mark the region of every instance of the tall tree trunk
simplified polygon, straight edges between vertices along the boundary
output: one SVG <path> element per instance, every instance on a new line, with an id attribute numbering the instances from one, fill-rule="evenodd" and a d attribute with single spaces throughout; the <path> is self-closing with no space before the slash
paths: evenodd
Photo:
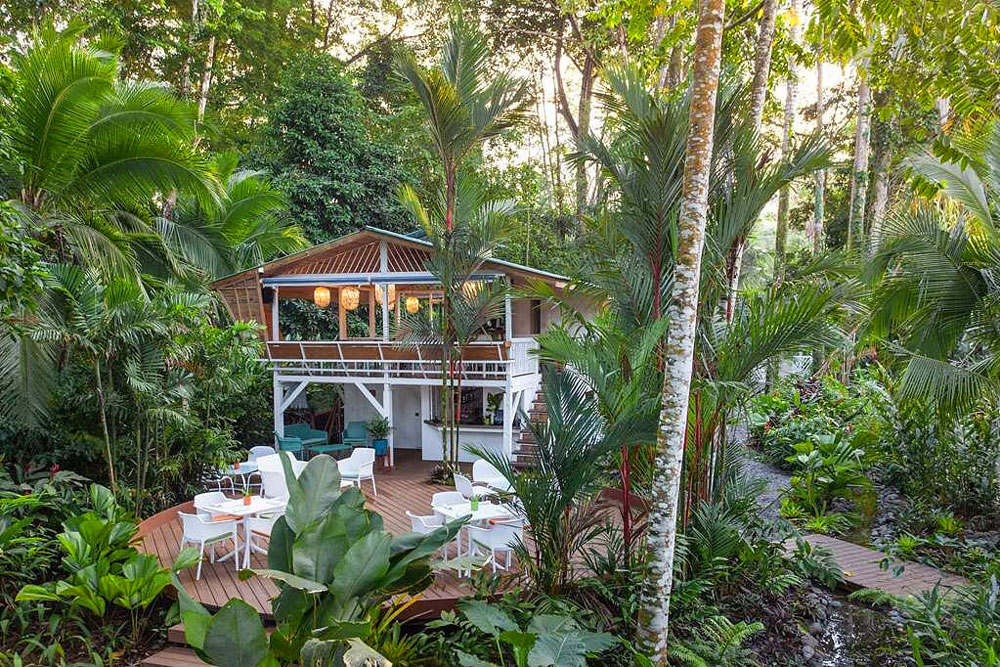
<path id="1" fill-rule="evenodd" d="M 826 169 L 819 169 L 815 175 L 814 209 L 812 236 L 814 255 L 819 255 L 825 247 L 824 230 Z M 822 51 L 820 50 L 817 55 L 816 81 L 817 85 L 816 132 L 818 136 L 824 135 L 824 119 L 825 105 L 823 83 L 823 70 Z"/>
<path id="2" fill-rule="evenodd" d="M 654 587 L 643 602 L 640 623 L 640 638 L 646 653 L 656 665 L 668 665 L 668 633 L 679 497 L 698 311 L 700 272 L 708 208 L 708 193 L 713 147 L 715 114 L 721 55 L 721 41 L 724 24 L 725 0 L 701 0 L 693 63 L 694 69 L 680 213 L 678 219 L 673 291 L 669 314 L 659 430 L 657 438 L 651 506 L 649 516 L 650 580 Z"/>
<path id="3" fill-rule="evenodd" d="M 786 95 L 784 111 L 784 119 L 781 143 L 781 158 L 786 161 L 790 159 L 792 151 L 792 137 L 794 128 L 798 70 L 794 54 L 788 58 L 788 77 L 786 83 Z M 790 187 L 786 185 L 780 190 L 779 195 L 775 241 L 775 257 L 774 276 L 775 282 L 779 283 L 783 280 L 786 260 L 786 248 L 790 202 Z M 801 0 L 792 0 L 791 9 L 794 14 L 791 27 L 790 36 L 792 43 L 797 46 L 799 41 L 802 6 Z"/>
<path id="4" fill-rule="evenodd" d="M 110 487 L 113 492 L 117 490 L 116 483 L 115 468 L 110 434 L 107 419 L 106 400 L 103 385 L 100 360 L 95 355 L 94 362 L 96 390 L 98 399 L 99 415 L 105 447 L 105 451 Z"/>
<path id="5" fill-rule="evenodd" d="M 761 129 L 763 112 L 768 90 L 768 83 L 778 2 L 778 0 L 764 0 L 762 7 L 762 15 L 756 48 L 754 76 L 751 86 L 751 115 L 754 128 Z M 724 310 L 727 322 L 731 323 L 735 312 L 735 306 L 746 245 L 744 239 L 739 239 L 730 252 L 730 258 L 727 264 L 727 291 Z"/>
<path id="6" fill-rule="evenodd" d="M 190 93 L 191 87 L 191 62 L 194 45 L 195 37 L 198 30 L 200 6 L 200 0 L 192 0 L 191 23 L 187 41 L 187 50 L 182 68 L 182 80 L 180 94 L 185 97 Z"/>
<path id="7" fill-rule="evenodd" d="M 877 122 L 873 131 L 874 137 L 871 183 L 873 197 L 869 210 L 866 215 L 869 222 L 868 234 L 870 251 L 874 252 L 878 247 L 882 231 L 882 223 L 888 206 L 892 135 L 894 131 L 894 120 L 890 120 Z"/>
<path id="8" fill-rule="evenodd" d="M 751 87 L 751 117 L 753 121 L 753 126 L 760 128 L 768 89 L 768 83 L 775 26 L 778 4 L 778 0 L 764 0 L 762 7 L 763 14 L 761 19 L 756 48 L 754 75 Z"/>
<path id="9" fill-rule="evenodd" d="M 211 35 L 207 46 L 205 62 L 199 92 L 197 117 L 199 124 L 203 121 L 207 105 L 210 87 L 212 82 L 212 78 L 216 52 L 216 35 Z"/>
<path id="10" fill-rule="evenodd" d="M 854 157 L 850 196 L 847 241 L 847 249 L 861 249 L 865 248 L 864 237 L 864 215 L 867 195 L 868 175 L 868 158 L 870 138 L 870 126 L 871 98 L 868 72 L 870 59 L 867 54 L 858 61 L 858 76 L 859 80 L 856 111 L 857 118 L 854 148 Z"/>
<path id="11" fill-rule="evenodd" d="M 585 57 L 583 70 L 581 74 L 581 89 L 577 116 L 578 120 L 577 139 L 589 133 L 592 113 L 592 101 L 595 78 L 595 68 L 596 64 L 589 51 Z M 587 203 L 588 183 L 586 165 L 583 161 L 579 161 L 575 168 L 575 203 L 578 222 L 581 221 Z"/>

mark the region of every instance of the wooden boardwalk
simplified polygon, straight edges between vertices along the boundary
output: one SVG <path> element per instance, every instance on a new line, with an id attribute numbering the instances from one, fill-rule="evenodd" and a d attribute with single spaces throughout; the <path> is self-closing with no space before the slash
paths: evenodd
<path id="1" fill-rule="evenodd" d="M 416 514 L 429 514 L 431 498 L 434 493 L 453 489 L 428 483 L 429 472 L 434 463 L 419 460 L 419 452 L 397 451 L 397 464 L 391 473 L 376 472 L 378 496 L 372 496 L 369 482 L 362 483 L 369 508 L 381 514 L 386 529 L 394 535 L 410 531 L 410 522 L 404 511 L 409 510 Z M 180 574 L 180 580 L 189 594 L 210 609 L 217 609 L 234 597 L 240 597 L 269 618 L 271 613 L 271 599 L 278 594 L 277 587 L 268 579 L 256 577 L 240 582 L 232 559 L 222 563 L 211 564 L 205 559 L 200 580 L 194 580 L 195 569 L 191 568 Z M 190 502 L 152 516 L 139 525 L 140 550 L 156 555 L 163 566 L 169 566 L 177 555 L 182 531 L 177 511 L 193 511 Z M 441 572 L 417 602 L 407 610 L 406 618 L 431 618 L 439 616 L 441 611 L 452 609 L 459 598 L 470 594 L 465 582 L 449 572 Z M 266 556 L 254 553 L 251 565 L 256 568 L 266 567 Z M 231 550 L 231 543 L 220 548 L 220 554 Z"/>
<path id="2" fill-rule="evenodd" d="M 964 578 L 956 575 L 945 573 L 926 565 L 905 561 L 893 560 L 887 569 L 881 569 L 880 564 L 884 557 L 882 553 L 856 544 L 825 535 L 810 534 L 803 536 L 811 545 L 824 547 L 832 552 L 837 563 L 844 572 L 844 585 L 852 589 L 877 589 L 897 596 L 916 595 L 930 590 L 936 585 L 943 589 L 949 589 L 970 583 Z M 795 540 L 791 539 L 785 542 L 785 546 L 788 551 L 795 551 Z M 894 572 L 902 564 L 903 570 L 897 577 Z"/>

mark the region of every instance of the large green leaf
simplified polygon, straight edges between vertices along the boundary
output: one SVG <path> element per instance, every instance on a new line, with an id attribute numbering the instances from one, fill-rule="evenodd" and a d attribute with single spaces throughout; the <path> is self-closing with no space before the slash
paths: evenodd
<path id="1" fill-rule="evenodd" d="M 294 588 L 310 594 L 320 593 L 327 590 L 326 585 L 318 582 L 294 575 L 290 573 L 278 570 L 266 569 L 254 569 L 240 571 L 240 580 L 250 578 L 244 574 L 248 572 L 250 576 L 256 575 L 280 581 Z"/>
<path id="2" fill-rule="evenodd" d="M 518 626 L 504 611 L 479 600 L 466 600 L 458 604 L 460 609 L 469 621 L 481 631 L 490 635 L 496 636 L 505 631 L 519 631 Z"/>
<path id="3" fill-rule="evenodd" d="M 289 492 L 289 500 L 285 515 L 289 528 L 299 536 L 306 528 L 325 515 L 341 494 L 339 469 L 335 460 L 328 455 L 319 455 L 310 460 L 298 479 L 294 478 L 290 463 L 284 455 L 281 459 Z"/>
<path id="4" fill-rule="evenodd" d="M 586 648 L 579 635 L 573 632 L 545 634 L 538 636 L 535 644 L 529 653 L 528 662 L 529 667 L 586 667 Z"/>
<path id="5" fill-rule="evenodd" d="M 209 621 L 203 647 L 205 653 L 217 667 L 256 667 L 267 656 L 267 638 L 258 612 L 242 599 L 232 599 Z"/>
<path id="6" fill-rule="evenodd" d="M 280 516 L 273 524 L 269 541 L 267 555 L 269 569 L 292 572 L 293 568 L 293 541 L 295 536 L 289 528 L 284 516 Z"/>
<path id="7" fill-rule="evenodd" d="M 295 539 L 292 555 L 293 570 L 296 575 L 329 585 L 333 575 L 335 566 L 339 563 L 351 546 L 343 518 L 338 514 L 329 514 Z"/>
<path id="8" fill-rule="evenodd" d="M 392 538 L 387 532 L 373 532 L 367 534 L 352 546 L 334 568 L 330 592 L 342 603 L 355 596 L 366 593 L 376 585 L 385 575 L 389 568 L 389 549 Z"/>

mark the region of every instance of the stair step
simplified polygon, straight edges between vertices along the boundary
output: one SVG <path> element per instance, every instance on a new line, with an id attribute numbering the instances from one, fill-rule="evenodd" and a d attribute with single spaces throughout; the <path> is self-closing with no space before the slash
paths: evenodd
<path id="1" fill-rule="evenodd" d="M 171 626 L 168 630 L 167 635 L 167 639 L 170 644 L 176 644 L 182 646 L 187 646 L 184 627 L 182 623 Z"/>
<path id="2" fill-rule="evenodd" d="M 198 657 L 192 649 L 175 646 L 169 646 L 161 651 L 144 659 L 141 664 L 144 667 L 202 667 L 207 664 Z"/>

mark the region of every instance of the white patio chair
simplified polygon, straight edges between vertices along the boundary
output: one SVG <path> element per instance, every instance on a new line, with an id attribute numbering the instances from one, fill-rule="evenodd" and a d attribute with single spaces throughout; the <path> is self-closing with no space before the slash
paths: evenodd
<path id="1" fill-rule="evenodd" d="M 199 547 L 200 557 L 196 572 L 196 580 L 200 579 L 200 574 L 206 546 L 210 546 L 210 562 L 215 563 L 215 547 L 219 543 L 232 538 L 235 549 L 230 553 L 223 556 L 219 562 L 233 556 L 235 569 L 239 571 L 239 547 L 237 530 L 238 522 L 234 520 L 220 521 L 211 521 L 197 514 L 177 512 L 182 521 L 183 533 L 180 544 L 181 548 L 190 543 Z"/>
<path id="2" fill-rule="evenodd" d="M 412 532 L 424 535 L 431 533 L 444 525 L 444 520 L 442 516 L 438 514 L 426 515 L 417 515 L 406 509 L 405 514 L 410 519 Z M 442 547 L 442 553 L 444 560 L 448 560 L 447 547 Z"/>
<path id="3" fill-rule="evenodd" d="M 280 471 L 267 470 L 260 472 L 262 491 L 262 495 L 267 498 L 287 498 L 289 494 L 284 472 Z"/>
<path id="4" fill-rule="evenodd" d="M 459 493 L 461 493 L 464 499 L 469 500 L 473 495 L 483 497 L 488 494 L 489 489 L 484 485 L 476 485 L 467 477 L 456 472 L 453 476 L 455 489 Z"/>
<path id="5" fill-rule="evenodd" d="M 219 491 L 211 491 L 195 495 L 193 504 L 195 509 L 199 511 L 196 513 L 206 519 L 210 519 L 212 514 L 207 508 L 214 505 L 227 501 L 228 497 L 223 493 Z"/>
<path id="6" fill-rule="evenodd" d="M 260 458 L 267 456 L 276 454 L 275 447 L 260 445 L 251 448 L 248 453 L 248 462 L 255 462 Z"/>
<path id="7" fill-rule="evenodd" d="M 478 459 L 473 463 L 472 470 L 472 481 L 473 485 L 482 485 L 499 491 L 508 492 L 514 491 L 511 484 L 498 469 L 489 462 L 483 459 Z"/>
<path id="8" fill-rule="evenodd" d="M 248 522 L 250 545 L 251 551 L 267 554 L 267 549 L 257 544 L 255 538 L 269 541 L 274 524 L 284 513 L 283 509 L 279 511 L 249 518 Z"/>
<path id="9" fill-rule="evenodd" d="M 454 491 L 446 491 L 444 492 L 438 492 L 433 494 L 431 502 L 432 508 L 443 506 L 449 506 L 463 503 L 467 500 L 460 492 Z M 441 517 L 443 521 L 443 516 L 439 514 L 437 516 Z"/>
<path id="10" fill-rule="evenodd" d="M 259 457 L 256 461 L 258 467 L 258 471 L 262 473 L 267 472 L 283 472 L 283 467 L 279 457 L 283 454 L 289 458 L 293 472 L 297 478 L 308 463 L 307 462 L 298 460 L 291 452 L 282 452 Z"/>
<path id="11" fill-rule="evenodd" d="M 374 473 L 375 453 L 374 448 L 355 448 L 349 458 L 337 461 L 341 477 L 341 485 L 355 484 L 361 489 L 361 481 L 367 479 L 371 480 L 373 488 L 373 495 L 377 496 Z"/>
<path id="12" fill-rule="evenodd" d="M 256 463 L 259 458 L 276 454 L 276 450 L 270 446 L 261 445 L 252 447 L 248 452 L 247 463 Z M 250 488 L 256 486 L 259 491 L 263 492 L 262 480 L 259 471 L 256 471 L 247 475 L 247 487 Z"/>
<path id="13" fill-rule="evenodd" d="M 490 527 L 468 526 L 469 546 L 469 556 L 474 557 L 481 548 L 489 553 L 489 557 L 484 565 L 491 562 L 494 574 L 498 567 L 497 554 L 504 553 L 504 565 L 500 568 L 507 571 L 510 567 L 514 547 L 523 537 L 523 521 L 518 518 L 500 523 L 494 523 Z"/>

